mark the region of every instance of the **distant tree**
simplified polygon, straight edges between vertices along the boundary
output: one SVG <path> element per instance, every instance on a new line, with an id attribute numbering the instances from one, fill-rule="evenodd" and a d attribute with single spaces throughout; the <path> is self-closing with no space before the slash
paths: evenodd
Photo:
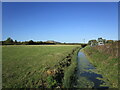
<path id="1" fill-rule="evenodd" d="M 17 43 L 17 40 L 15 40 L 15 43 Z"/>
<path id="2" fill-rule="evenodd" d="M 18 44 L 17 40 L 15 40 L 14 43 L 16 46 Z"/>
<path id="3" fill-rule="evenodd" d="M 115 41 L 111 40 L 107 40 L 106 43 L 113 43 Z"/>
<path id="4" fill-rule="evenodd" d="M 106 39 L 103 39 L 103 43 L 105 44 L 106 43 Z"/>
<path id="5" fill-rule="evenodd" d="M 31 39 L 28 43 L 30 44 L 28 45 L 34 45 L 36 43 L 32 40 Z"/>
<path id="6" fill-rule="evenodd" d="M 29 45 L 29 42 L 27 41 L 22 42 L 20 43 L 19 41 L 20 44 L 25 45 Z"/>
<path id="7" fill-rule="evenodd" d="M 83 48 L 88 45 L 86 44 L 81 44 L 82 48 Z"/>
<path id="8" fill-rule="evenodd" d="M 97 45 L 97 41 L 95 40 L 89 40 L 88 42 L 88 46 L 89 45 L 93 44 L 91 45 Z"/>
<path id="9" fill-rule="evenodd" d="M 38 41 L 34 43 L 37 45 L 40 45 L 44 43 L 42 41 Z"/>
<path id="10" fill-rule="evenodd" d="M 6 45 L 13 45 L 14 43 L 13 39 L 11 39 L 10 37 L 8 38 L 7 39 L 4 43 Z"/>
<path id="11" fill-rule="evenodd" d="M 2 43 L 4 42 L 0 41 L 0 45 L 2 45 Z"/>

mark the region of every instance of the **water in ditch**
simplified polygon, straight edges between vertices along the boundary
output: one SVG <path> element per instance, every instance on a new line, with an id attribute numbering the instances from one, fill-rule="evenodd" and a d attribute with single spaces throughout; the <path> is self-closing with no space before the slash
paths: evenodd
<path id="1" fill-rule="evenodd" d="M 96 72 L 96 68 L 91 64 L 83 52 L 78 52 L 78 59 L 77 60 L 78 62 L 76 74 L 77 79 L 76 77 L 76 83 L 75 87 L 78 88 L 99 88 L 106 89 L 109 87 L 107 87 L 105 82 L 102 80 L 99 79 L 103 78 L 101 74 L 97 74 Z"/>

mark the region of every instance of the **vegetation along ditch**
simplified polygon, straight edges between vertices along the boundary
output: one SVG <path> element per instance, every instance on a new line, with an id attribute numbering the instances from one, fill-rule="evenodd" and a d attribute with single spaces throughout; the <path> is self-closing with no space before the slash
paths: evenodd
<path id="1" fill-rule="evenodd" d="M 109 44 L 98 46 L 96 46 L 92 47 L 88 46 L 83 49 L 82 48 L 82 52 L 84 52 L 89 60 L 95 67 L 96 69 L 97 67 L 97 73 L 102 75 L 104 78 L 101 78 L 101 80 L 104 80 L 107 84 L 109 87 L 110 88 L 118 88 L 118 61 L 120 58 L 118 56 L 118 48 L 119 50 L 118 45 L 118 43 L 117 42 L 115 43 Z"/>
<path id="2" fill-rule="evenodd" d="M 64 59 L 54 66 L 46 71 L 47 75 L 47 79 L 46 82 L 48 86 L 46 87 L 53 88 L 55 87 L 56 88 L 70 88 L 74 87 L 72 86 L 75 79 L 75 74 L 74 74 L 77 64 L 76 60 L 77 54 L 79 50 L 79 47 L 78 47 L 74 49 L 73 49 L 71 53 L 67 55 Z"/>
<path id="3" fill-rule="evenodd" d="M 25 46 L 27 45 L 16 46 L 18 45 L 12 46 L 2 46 L 2 50 L 3 56 L 2 54 L 3 60 L 3 71 L 2 75 L 3 83 L 3 88 L 103 88 L 117 88 L 118 86 L 118 59 L 119 61 L 118 52 L 118 47 L 116 43 L 113 43 L 113 44 L 97 46 L 92 47 L 90 46 L 70 45 L 38 45 L 40 46 L 35 45 Z"/>

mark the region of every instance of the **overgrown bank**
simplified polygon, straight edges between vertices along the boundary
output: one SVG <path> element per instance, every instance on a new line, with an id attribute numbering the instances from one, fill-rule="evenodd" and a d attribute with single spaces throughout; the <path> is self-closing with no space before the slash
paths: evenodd
<path id="1" fill-rule="evenodd" d="M 69 55 L 68 53 L 68 57 L 67 55 L 63 60 L 53 67 L 53 69 L 51 69 L 47 70 L 47 74 L 48 74 L 46 81 L 46 82 L 48 86 L 46 87 L 51 88 L 73 88 L 73 84 L 75 80 L 75 75 L 74 73 L 76 69 L 77 65 L 77 54 L 80 48 L 78 47 L 74 49 L 73 50 Z"/>
<path id="2" fill-rule="evenodd" d="M 74 83 L 76 83 L 76 74 L 75 76 L 77 65 L 77 56 L 80 49 L 81 48 L 77 48 L 73 55 L 71 59 L 72 61 L 70 67 L 69 66 L 66 70 L 65 68 L 65 73 L 64 77 L 63 82 L 65 88 L 73 88 L 74 87 Z"/>
<path id="3" fill-rule="evenodd" d="M 98 69 L 98 73 L 102 74 L 104 78 L 103 78 L 108 84 L 110 88 L 117 88 L 118 86 L 118 60 L 119 58 L 120 59 L 119 57 L 118 59 L 118 47 L 118 43 L 113 43 L 115 44 L 110 44 L 101 46 L 97 46 L 93 47 L 88 46 L 81 50 L 86 54 L 86 55 L 89 59 L 92 64 Z"/>

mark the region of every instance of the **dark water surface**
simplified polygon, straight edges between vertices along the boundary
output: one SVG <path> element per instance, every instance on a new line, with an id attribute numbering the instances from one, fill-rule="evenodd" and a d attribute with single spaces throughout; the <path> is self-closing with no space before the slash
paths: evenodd
<path id="1" fill-rule="evenodd" d="M 96 73 L 96 69 L 89 61 L 86 57 L 84 53 L 83 52 L 79 52 L 78 55 L 78 60 L 77 58 L 78 62 L 77 70 L 76 74 L 77 78 L 76 82 L 77 82 L 75 86 L 75 87 L 80 88 L 100 88 L 105 89 L 103 88 L 107 89 L 109 87 L 105 86 L 106 84 L 104 81 L 100 80 L 100 78 L 103 78 L 102 75 Z M 103 84 L 104 86 L 102 86 Z"/>

